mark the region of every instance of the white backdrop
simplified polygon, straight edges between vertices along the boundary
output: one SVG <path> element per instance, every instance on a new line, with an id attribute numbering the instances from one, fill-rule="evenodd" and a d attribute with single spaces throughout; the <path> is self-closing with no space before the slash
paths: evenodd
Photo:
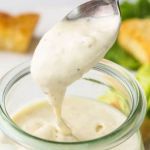
<path id="1" fill-rule="evenodd" d="M 36 12 L 40 13 L 41 17 L 41 19 L 38 27 L 36 33 L 39 36 L 43 35 L 50 27 L 62 18 L 71 10 L 76 7 L 76 6 L 88 1 L 89 0 L 0 0 L 0 11 L 5 11 L 10 12 L 14 14 L 21 12 L 31 11 L 32 12 Z M 136 1 L 134 0 L 128 0 L 131 1 Z"/>
<path id="2" fill-rule="evenodd" d="M 78 5 L 87 1 L 88 0 L 0 0 L 0 11 L 3 11 L 10 12 L 14 14 L 21 12 L 28 12 L 26 11 L 32 12 L 36 12 L 40 13 L 41 17 L 40 23 L 37 30 L 36 34 L 41 36 L 44 33 L 55 23 L 62 18 L 72 9 Z"/>

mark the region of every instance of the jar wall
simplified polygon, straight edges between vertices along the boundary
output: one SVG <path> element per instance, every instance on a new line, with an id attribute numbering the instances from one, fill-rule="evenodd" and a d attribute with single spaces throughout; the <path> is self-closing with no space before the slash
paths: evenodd
<path id="1" fill-rule="evenodd" d="M 135 103 L 133 101 L 131 92 L 126 85 L 122 80 L 116 77 L 116 78 L 104 71 L 98 71 L 95 69 L 89 72 L 83 76 L 83 78 L 77 81 L 70 86 L 67 91 L 66 96 L 77 96 L 86 98 L 94 100 L 105 103 L 117 109 L 127 117 L 131 114 L 132 109 L 135 107 Z M 49 143 L 41 141 L 42 142 L 37 142 L 37 139 L 34 139 L 34 137 L 30 137 L 30 142 L 28 137 L 25 133 L 21 133 L 21 138 L 14 134 L 14 132 L 9 131 L 9 135 L 12 139 L 21 144 L 26 145 L 26 150 L 30 149 L 43 150 L 48 150 L 47 147 L 51 150 L 97 150 L 101 149 L 101 150 L 105 149 L 120 150 L 118 149 L 125 150 L 127 146 L 129 150 L 143 150 L 143 145 L 139 131 L 136 132 L 132 135 L 127 135 L 123 138 L 113 143 L 111 143 L 111 138 L 113 140 L 118 138 L 124 131 L 123 125 L 120 125 L 120 128 L 122 128 L 122 133 L 117 134 L 117 130 L 112 134 L 104 139 L 99 139 L 92 141 L 83 143 L 71 144 L 53 143 L 49 142 Z M 1 103 L 4 109 L 5 113 L 9 119 L 11 119 L 14 114 L 24 107 L 30 104 L 38 101 L 45 100 L 45 96 L 33 81 L 29 72 L 29 68 L 24 71 L 23 72 L 21 67 L 15 74 L 13 78 L 9 76 L 11 80 L 5 89 L 3 95 L 3 99 Z M 22 150 L 22 147 L 18 147 L 13 143 L 17 148 L 13 150 Z M 141 112 L 142 113 L 137 115 L 142 115 L 142 120 L 145 111 Z M 0 140 L 0 142 L 4 144 L 4 140 Z M 111 144 L 107 144 L 110 142 Z M 11 143 L 13 142 L 8 141 Z M 8 137 L 5 138 L 8 139 Z"/>
<path id="2" fill-rule="evenodd" d="M 114 148 L 111 149 L 113 150 L 126 150 L 126 149 L 128 146 L 128 150 L 144 150 L 143 142 L 142 142 L 140 133 L 139 131 L 136 133 L 126 141 L 119 145 L 114 147 Z M 34 145 L 32 148 L 28 148 L 20 145 L 21 144 L 18 144 L 11 139 L 10 140 L 7 135 L 6 137 L 1 131 L 0 133 L 0 150 L 39 150 L 36 148 L 34 148 Z M 70 150 L 81 150 L 82 147 L 82 150 L 86 149 L 87 150 L 98 150 L 100 149 L 98 141 L 97 144 L 92 144 L 87 145 L 87 144 L 83 146 L 84 145 L 80 146 L 81 145 L 77 146 L 60 146 L 60 148 L 57 147 L 58 146 L 53 147 L 53 149 L 50 148 L 49 150 L 55 150 L 56 147 L 56 149 L 57 150 L 67 150 L 68 147 L 69 149 Z"/>

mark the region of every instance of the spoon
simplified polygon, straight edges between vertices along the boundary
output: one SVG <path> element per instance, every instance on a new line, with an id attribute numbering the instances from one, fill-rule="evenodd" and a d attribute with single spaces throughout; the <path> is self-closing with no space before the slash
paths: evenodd
<path id="1" fill-rule="evenodd" d="M 119 4 L 118 0 L 92 0 L 90 1 L 89 1 L 79 6 L 71 11 L 65 18 L 67 20 L 74 20 L 87 17 L 92 17 L 96 18 L 108 16 L 113 15 L 119 15 L 120 17 L 120 13 Z"/>

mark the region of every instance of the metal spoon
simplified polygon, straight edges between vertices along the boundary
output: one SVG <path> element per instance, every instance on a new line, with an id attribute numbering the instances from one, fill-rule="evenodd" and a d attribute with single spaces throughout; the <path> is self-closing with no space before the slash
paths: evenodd
<path id="1" fill-rule="evenodd" d="M 70 12 L 65 18 L 67 20 L 74 20 L 86 17 L 93 17 L 97 18 L 106 16 L 115 15 L 119 15 L 120 17 L 120 13 L 119 4 L 118 0 L 92 0 L 90 1 L 89 1 L 79 6 Z"/>

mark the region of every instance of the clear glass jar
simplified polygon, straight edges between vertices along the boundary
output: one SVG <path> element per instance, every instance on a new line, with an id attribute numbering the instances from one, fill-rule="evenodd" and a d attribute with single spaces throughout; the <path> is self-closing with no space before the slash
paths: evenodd
<path id="1" fill-rule="evenodd" d="M 86 74 L 82 78 L 71 85 L 68 89 L 66 95 L 70 95 L 81 96 L 87 98 L 93 99 L 98 101 L 102 101 L 116 108 L 126 115 L 127 117 L 126 121 L 122 124 L 116 130 L 111 133 L 107 135 L 94 140 L 74 143 L 55 142 L 51 141 L 44 140 L 33 136 L 23 131 L 13 122 L 12 117 L 14 113 L 15 113 L 23 107 L 40 99 L 43 100 L 45 96 L 37 86 L 33 82 L 30 74 L 30 70 L 29 63 L 23 64 L 15 68 L 9 72 L 1 79 L 0 86 L 0 127 L 2 132 L 0 135 L 0 150 L 66 150 L 103 150 L 107 149 L 118 150 L 144 150 L 143 145 L 139 131 L 139 129 L 144 118 L 146 110 L 146 103 L 145 98 L 141 89 L 138 84 L 132 76 L 125 70 L 119 66 L 109 61 L 103 60 L 96 66 Z M 113 96 L 108 94 L 114 91 Z M 114 95 L 115 100 L 111 100 Z"/>

